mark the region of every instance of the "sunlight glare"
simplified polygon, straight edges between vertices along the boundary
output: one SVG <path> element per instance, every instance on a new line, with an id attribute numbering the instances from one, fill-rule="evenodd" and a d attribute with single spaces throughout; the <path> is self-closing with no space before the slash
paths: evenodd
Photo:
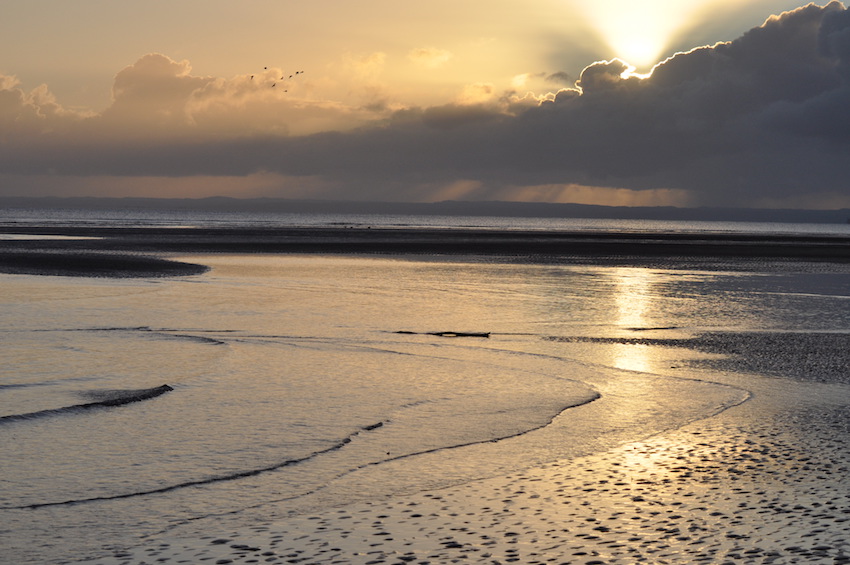
<path id="1" fill-rule="evenodd" d="M 642 329 L 647 325 L 652 306 L 652 300 L 654 296 L 654 287 L 657 282 L 657 275 L 648 269 L 640 268 L 629 268 L 623 267 L 616 270 L 614 279 L 616 311 L 617 315 L 615 322 L 620 328 L 629 329 Z"/>
<path id="2" fill-rule="evenodd" d="M 623 329 L 629 330 L 645 328 L 650 321 L 650 315 L 654 306 L 654 287 L 657 283 L 657 275 L 651 271 L 641 268 L 618 268 L 615 272 L 614 285 L 615 289 L 616 325 Z M 652 349 L 644 345 L 626 344 L 617 344 L 614 349 L 613 365 L 620 369 L 643 372 L 650 371 L 651 363 L 650 356 Z"/>
<path id="3" fill-rule="evenodd" d="M 672 38 L 709 1 L 685 2 L 678 0 L 647 0 L 643 2 L 626 2 L 622 0 L 592 0 L 578 3 L 579 8 L 608 44 L 613 51 L 613 55 L 635 66 L 640 70 L 646 71 L 659 61 Z"/>

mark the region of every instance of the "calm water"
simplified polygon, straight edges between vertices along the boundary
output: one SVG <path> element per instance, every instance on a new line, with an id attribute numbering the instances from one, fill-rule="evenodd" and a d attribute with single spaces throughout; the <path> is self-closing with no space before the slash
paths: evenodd
<path id="1" fill-rule="evenodd" d="M 0 562 L 38 563 L 85 559 L 163 530 L 200 531 L 227 523 L 246 524 L 356 500 L 438 487 L 595 451 L 705 417 L 747 399 L 747 390 L 690 378 L 674 367 L 694 353 L 625 340 L 600 343 L 577 338 L 687 337 L 704 331 L 753 332 L 850 332 L 850 277 L 839 268 L 762 264 L 747 270 L 695 270 L 299 256 L 208 256 L 181 257 L 213 268 L 204 275 L 172 279 L 126 280 L 0 275 L 0 335 L 4 369 L 0 381 Z M 441 332 L 488 332 L 490 337 L 432 335 Z"/>
<path id="2" fill-rule="evenodd" d="M 301 226 L 305 227 L 326 226 L 348 226 L 381 228 L 404 227 L 419 227 L 439 229 L 476 228 L 500 230 L 521 229 L 555 231 L 577 231 L 689 233 L 752 233 L 830 235 L 850 235 L 850 224 L 815 224 L 755 222 L 717 222 L 697 221 L 511 217 L 418 215 L 336 214 L 311 214 L 216 212 L 197 212 L 158 210 L 47 210 L 7 209 L 0 211 L 0 225 L 74 225 L 138 227 L 154 226 L 161 227 L 236 227 Z"/>

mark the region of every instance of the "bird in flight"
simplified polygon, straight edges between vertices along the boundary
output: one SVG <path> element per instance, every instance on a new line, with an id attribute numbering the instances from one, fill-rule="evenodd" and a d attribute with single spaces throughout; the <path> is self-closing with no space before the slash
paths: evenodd
<path id="1" fill-rule="evenodd" d="M 281 81 L 292 79 L 296 76 L 305 73 L 301 70 L 287 76 L 286 74 L 282 74 L 278 80 Z M 276 87 L 277 81 L 275 81 L 270 84 L 271 87 Z M 267 65 L 262 68 L 266 71 L 270 68 Z M 250 77 L 251 81 L 256 77 L 253 73 Z M 288 92 L 288 89 L 284 89 L 284 92 Z"/>

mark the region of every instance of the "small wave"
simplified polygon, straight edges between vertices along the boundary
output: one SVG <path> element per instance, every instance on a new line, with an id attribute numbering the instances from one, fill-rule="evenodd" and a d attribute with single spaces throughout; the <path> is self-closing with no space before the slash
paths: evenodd
<path id="1" fill-rule="evenodd" d="M 176 340 L 183 340 L 212 345 L 227 345 L 227 342 L 221 340 L 203 336 L 199 336 L 184 334 L 170 334 L 162 332 L 155 332 L 158 336 Z"/>
<path id="2" fill-rule="evenodd" d="M 124 499 L 171 492 L 182 489 L 251 477 L 309 461 L 323 455 L 337 451 L 348 445 L 359 435 L 383 428 L 387 422 L 381 422 L 364 426 L 343 439 L 327 448 L 313 452 L 301 458 L 289 459 L 270 466 L 185 482 L 159 488 L 120 494 L 62 501 L 37 503 L 11 507 L 0 507 L 0 510 L 33 510 L 47 507 L 64 506 Z M 340 474 L 337 478 L 360 470 L 398 460 L 406 459 L 427 454 L 456 449 L 481 444 L 494 443 L 528 434 L 548 426 L 561 414 L 567 410 L 591 403 L 602 397 L 595 391 L 564 406 L 547 421 L 537 426 L 515 433 L 497 437 L 437 447 L 420 451 L 390 457 L 356 466 Z"/>
<path id="3" fill-rule="evenodd" d="M 34 330 L 36 331 L 79 332 L 105 332 L 103 333 L 116 332 L 143 333 L 158 338 L 180 340 L 185 340 L 214 345 L 226 345 L 225 341 L 209 337 L 176 332 L 189 331 L 193 330 L 182 330 L 165 328 L 159 329 L 153 328 L 149 326 L 133 326 L 125 327 L 118 326 L 114 327 L 96 327 L 86 328 L 64 329 Z M 223 333 L 232 332 L 235 330 L 215 330 L 215 333 Z M 199 332 L 209 332 L 214 330 L 199 330 Z"/>
<path id="4" fill-rule="evenodd" d="M 138 326 L 122 327 L 104 327 L 84 328 L 80 328 L 75 331 L 94 331 L 111 332 L 115 331 L 119 332 L 126 331 L 130 332 L 139 331 L 144 331 L 148 332 L 155 331 L 149 326 Z"/>
<path id="5" fill-rule="evenodd" d="M 442 337 L 474 337 L 489 338 L 492 332 L 478 332 L 456 331 L 445 331 L 423 332 L 417 332 L 405 330 L 400 330 L 393 333 L 399 334 L 416 335 L 428 335 Z"/>
<path id="6" fill-rule="evenodd" d="M 383 427 L 384 421 L 362 427 L 337 443 L 327 448 L 311 453 L 304 457 L 288 460 L 266 467 L 237 472 L 231 474 L 190 481 L 155 489 L 107 496 L 68 500 L 66 501 L 37 503 L 21 506 L 0 508 L 7 510 L 13 509 L 20 510 L 79 504 L 102 501 L 117 500 L 155 494 L 160 494 L 195 486 L 199 486 L 251 477 L 308 461 L 324 454 L 336 451 L 346 446 L 356 437 L 362 433 L 374 430 Z"/>
<path id="7" fill-rule="evenodd" d="M 383 460 L 370 462 L 359 466 L 352 471 L 358 470 L 398 460 L 406 459 L 422 455 L 488 443 L 496 443 L 506 440 L 523 436 L 542 429 L 552 424 L 557 417 L 570 409 L 579 407 L 594 402 L 602 397 L 600 393 L 593 391 L 582 398 L 578 399 L 571 403 L 564 406 L 555 414 L 545 422 L 541 424 L 515 433 L 481 440 L 476 440 L 457 444 L 447 445 L 391 457 Z"/>
<path id="8" fill-rule="evenodd" d="M 114 407 L 149 399 L 159 396 L 174 389 L 166 384 L 161 386 L 147 389 L 129 390 L 117 390 L 95 391 L 85 394 L 96 401 L 92 402 L 21 414 L 15 414 L 0 417 L 0 424 L 4 424 L 24 420 L 31 420 L 43 417 L 57 416 L 72 413 L 82 412 L 92 409 Z"/>
<path id="9" fill-rule="evenodd" d="M 49 385 L 51 383 L 45 382 L 36 382 L 34 383 L 18 383 L 0 384 L 0 391 L 8 389 L 25 388 Z"/>
<path id="10" fill-rule="evenodd" d="M 28 330 L 34 333 L 70 332 L 124 332 L 145 331 L 149 332 L 154 330 L 148 326 L 136 326 L 132 327 L 94 327 L 72 328 L 44 328 Z M 17 332 L 19 330 L 2 330 L 5 331 L 13 331 Z"/>
<path id="11" fill-rule="evenodd" d="M 124 499 L 171 492 L 181 489 L 252 477 L 309 461 L 326 454 L 340 450 L 351 443 L 357 436 L 383 428 L 387 422 L 383 421 L 364 426 L 338 442 L 322 450 L 318 450 L 300 458 L 290 459 L 265 467 L 185 482 L 154 489 L 112 495 L 62 501 L 37 503 L 12 507 L 0 507 L 0 510 L 33 510 L 47 507 L 64 506 Z M 555 418 L 567 410 L 596 401 L 602 396 L 594 391 L 566 405 L 545 422 L 537 426 L 519 432 L 497 437 L 443 446 L 386 458 L 356 466 L 341 474 L 336 478 L 367 468 L 398 460 L 411 458 L 422 455 L 487 443 L 494 443 L 528 434 L 551 425 Z"/>
<path id="12" fill-rule="evenodd" d="M 97 331 L 110 332 L 114 331 L 139 332 L 147 333 L 159 338 L 178 340 L 184 340 L 214 345 L 226 345 L 226 341 L 204 336 L 193 335 L 185 333 L 175 333 L 182 330 L 170 329 L 166 328 L 158 329 L 152 328 L 148 326 L 139 326 L 137 327 L 114 327 L 94 328 L 90 331 Z"/>

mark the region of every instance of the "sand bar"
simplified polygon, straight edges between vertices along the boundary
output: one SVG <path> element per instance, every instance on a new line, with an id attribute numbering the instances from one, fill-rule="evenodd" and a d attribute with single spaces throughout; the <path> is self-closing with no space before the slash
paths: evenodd
<path id="1" fill-rule="evenodd" d="M 209 270 L 205 266 L 136 254 L 104 253 L 76 251 L 61 252 L 57 251 L 0 251 L 0 273 L 11 274 L 119 278 L 149 278 L 200 274 Z"/>

